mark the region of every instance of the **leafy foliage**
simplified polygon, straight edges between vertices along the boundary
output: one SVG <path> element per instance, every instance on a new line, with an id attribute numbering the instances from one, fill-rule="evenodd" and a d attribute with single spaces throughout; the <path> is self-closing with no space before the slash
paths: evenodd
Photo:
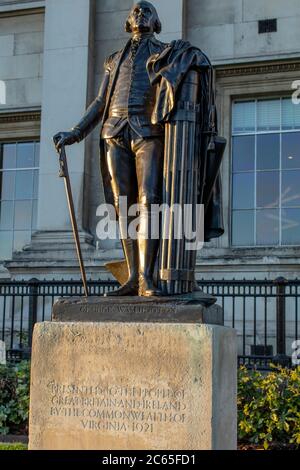
<path id="1" fill-rule="evenodd" d="M 24 361 L 16 365 L 0 365 L 0 434 L 17 433 L 26 433 L 28 426 L 29 400 L 30 365 L 28 361 Z"/>
<path id="2" fill-rule="evenodd" d="M 290 369 L 274 367 L 274 370 L 268 373 L 263 373 L 256 370 L 249 371 L 243 367 L 239 370 L 238 389 L 238 435 L 240 442 L 259 445 L 262 445 L 264 449 L 275 447 L 294 446 L 295 448 L 300 447 L 300 367 L 294 369 Z"/>

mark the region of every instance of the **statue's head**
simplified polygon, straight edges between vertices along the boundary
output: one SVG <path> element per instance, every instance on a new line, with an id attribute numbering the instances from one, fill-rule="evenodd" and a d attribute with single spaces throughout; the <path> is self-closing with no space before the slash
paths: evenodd
<path id="1" fill-rule="evenodd" d="M 161 32 L 161 23 L 158 16 L 157 12 L 154 6 L 149 2 L 144 0 L 136 3 L 133 7 L 126 21 L 125 28 L 126 32 L 133 33 L 137 33 L 154 32 L 158 34 Z"/>

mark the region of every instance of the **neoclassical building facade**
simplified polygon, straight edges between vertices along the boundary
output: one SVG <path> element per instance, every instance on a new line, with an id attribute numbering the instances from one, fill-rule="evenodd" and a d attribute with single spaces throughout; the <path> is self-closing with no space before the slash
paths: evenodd
<path id="1" fill-rule="evenodd" d="M 220 133 L 229 140 L 222 167 L 225 234 L 215 242 L 207 245 L 198 254 L 197 276 L 209 279 L 296 277 L 298 273 L 300 246 L 300 107 L 291 99 L 300 78 L 300 4 L 298 0 L 223 0 L 153 0 L 163 23 L 161 41 L 183 38 L 201 48 L 210 58 L 216 70 L 217 99 Z M 132 5 L 132 0 L 0 0 L 0 277 L 5 278 L 75 278 L 79 276 L 63 183 L 58 176 L 58 162 L 51 138 L 58 130 L 66 130 L 75 125 L 97 93 L 106 56 L 122 47 L 127 37 L 123 24 Z M 68 147 L 68 157 L 78 223 L 88 277 L 109 279 L 105 264 L 108 260 L 120 258 L 122 254 L 119 242 L 98 240 L 96 235 L 97 209 L 104 199 L 99 166 L 99 130 L 95 129 L 85 142 Z"/>

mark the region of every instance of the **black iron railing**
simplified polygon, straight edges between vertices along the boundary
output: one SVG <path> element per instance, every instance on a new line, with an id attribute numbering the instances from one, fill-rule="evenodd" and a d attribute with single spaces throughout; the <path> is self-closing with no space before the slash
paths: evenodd
<path id="1" fill-rule="evenodd" d="M 235 328 L 238 334 L 238 362 L 250 367 L 254 365 L 263 369 L 268 369 L 271 363 L 279 364 L 289 367 L 292 363 L 291 359 L 299 336 L 299 326 L 298 315 L 300 299 L 300 280 L 287 280 L 281 277 L 274 280 L 213 280 L 209 281 L 203 280 L 198 282 L 202 289 L 218 298 L 218 302 L 222 307 L 224 311 L 225 325 Z"/>
<path id="2" fill-rule="evenodd" d="M 5 342 L 6 346 L 8 360 L 15 361 L 22 359 L 26 359 L 30 357 L 33 328 L 36 322 L 50 321 L 53 303 L 60 297 L 79 296 L 83 296 L 83 287 L 81 281 L 67 280 L 44 280 L 32 279 L 28 281 L 0 281 L 0 339 Z M 115 288 L 118 284 L 113 281 L 89 281 L 88 284 L 90 295 L 101 296 L 107 291 Z"/>
<path id="3" fill-rule="evenodd" d="M 238 338 L 238 363 L 251 367 L 255 365 L 263 369 L 267 369 L 271 362 L 290 366 L 295 344 L 299 337 L 299 330 L 298 313 L 300 298 L 300 281 L 279 278 L 274 281 L 266 280 L 197 280 L 202 290 L 217 297 L 219 303 L 224 309 L 225 326 L 233 326 L 237 330 Z M 51 312 L 53 304 L 58 297 L 79 296 L 83 295 L 82 282 L 70 280 L 66 281 L 32 279 L 29 281 L 0 281 L 0 339 L 6 343 L 8 360 L 17 360 L 30 357 L 30 353 L 33 327 L 36 322 L 51 320 Z M 102 295 L 108 290 L 114 289 L 118 284 L 113 281 L 88 281 L 88 287 L 91 295 Z"/>

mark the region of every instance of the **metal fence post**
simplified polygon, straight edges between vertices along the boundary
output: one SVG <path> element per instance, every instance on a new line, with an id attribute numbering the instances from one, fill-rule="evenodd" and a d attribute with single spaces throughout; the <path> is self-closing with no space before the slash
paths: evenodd
<path id="1" fill-rule="evenodd" d="M 37 321 L 37 310 L 38 296 L 37 298 L 38 290 L 38 283 L 39 283 L 38 279 L 34 278 L 29 280 L 29 306 L 28 327 L 28 347 L 31 348 L 32 344 L 32 340 L 33 330 L 34 326 Z"/>
<path id="2" fill-rule="evenodd" d="M 276 285 L 276 350 L 277 348 L 276 355 L 273 360 L 274 363 L 284 367 L 288 367 L 291 361 L 289 356 L 286 355 L 286 295 L 285 297 L 287 280 L 283 277 L 279 277 L 274 281 Z"/>

